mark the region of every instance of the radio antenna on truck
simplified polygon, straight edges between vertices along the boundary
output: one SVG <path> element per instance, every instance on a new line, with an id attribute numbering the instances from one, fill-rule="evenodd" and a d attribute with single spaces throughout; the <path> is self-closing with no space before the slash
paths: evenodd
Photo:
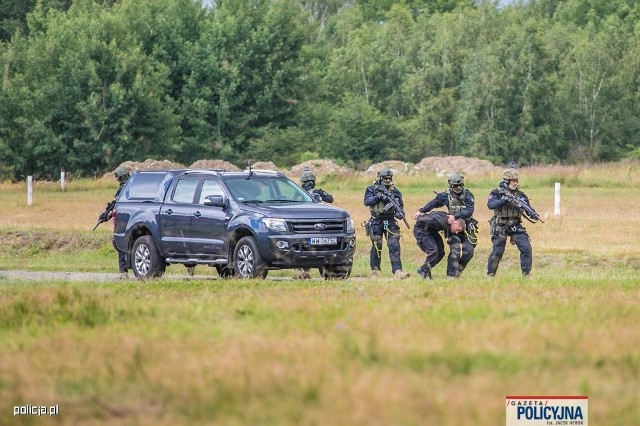
<path id="1" fill-rule="evenodd" d="M 251 178 L 252 177 L 254 173 L 252 169 L 253 160 L 247 160 L 249 174 L 247 178 L 247 180 Z"/>

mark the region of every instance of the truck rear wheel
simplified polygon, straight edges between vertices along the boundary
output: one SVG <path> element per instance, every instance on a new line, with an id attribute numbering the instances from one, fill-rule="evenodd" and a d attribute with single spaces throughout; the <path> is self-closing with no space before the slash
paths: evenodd
<path id="1" fill-rule="evenodd" d="M 255 238 L 247 236 L 240 239 L 234 250 L 234 269 L 236 277 L 242 279 L 258 278 L 262 279 L 266 278 L 268 270 L 267 270 L 265 261 L 259 250 Z"/>
<path id="2" fill-rule="evenodd" d="M 159 277 L 166 271 L 166 263 L 159 255 L 156 245 L 152 237 L 148 235 L 145 235 L 138 238 L 134 243 L 132 251 L 131 267 L 136 277 L 143 280 L 153 278 Z"/>
<path id="3" fill-rule="evenodd" d="M 326 280 L 337 279 L 341 280 L 346 279 L 349 277 L 352 270 L 352 264 L 347 264 L 345 265 L 338 265 L 324 266 L 319 268 L 319 271 L 322 277 Z"/>

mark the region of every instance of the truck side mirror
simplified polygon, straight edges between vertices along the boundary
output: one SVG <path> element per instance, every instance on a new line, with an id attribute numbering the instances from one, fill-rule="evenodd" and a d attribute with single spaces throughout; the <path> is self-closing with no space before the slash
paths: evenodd
<path id="1" fill-rule="evenodd" d="M 222 207 L 226 207 L 227 203 L 227 198 L 223 195 L 209 195 L 211 196 L 206 196 L 204 200 L 204 205 L 207 206 Z"/>

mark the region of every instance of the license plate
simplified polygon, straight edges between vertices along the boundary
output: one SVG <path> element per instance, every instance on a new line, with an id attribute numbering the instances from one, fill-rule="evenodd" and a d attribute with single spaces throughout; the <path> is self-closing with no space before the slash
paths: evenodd
<path id="1" fill-rule="evenodd" d="M 309 238 L 309 244 L 314 245 L 333 245 L 337 244 L 337 237 L 315 237 L 313 238 Z"/>

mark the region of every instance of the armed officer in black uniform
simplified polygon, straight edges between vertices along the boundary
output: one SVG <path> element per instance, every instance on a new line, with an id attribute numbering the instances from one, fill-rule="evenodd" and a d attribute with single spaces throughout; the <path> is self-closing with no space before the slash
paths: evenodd
<path id="1" fill-rule="evenodd" d="M 119 187 L 114 196 L 114 200 L 117 200 L 124 186 L 130 177 L 129 170 L 123 166 L 118 166 L 114 172 L 114 176 L 119 183 Z M 127 257 L 125 252 L 118 251 L 116 245 L 114 239 L 112 242 L 113 246 L 118 252 L 119 279 L 128 279 L 128 272 Z M 110 221 L 113 216 L 113 209 L 107 212 L 106 221 Z"/>
<path id="2" fill-rule="evenodd" d="M 507 238 L 510 238 L 512 244 L 516 245 L 520 253 L 520 263 L 523 276 L 529 277 L 532 269 L 532 247 L 526 230 L 522 224 L 523 210 L 514 205 L 510 199 L 516 198 L 530 206 L 528 197 L 518 187 L 520 174 L 513 163 L 503 172 L 503 180 L 499 183 L 498 188 L 491 191 L 488 198 L 487 207 L 495 212 L 490 221 L 490 231 L 493 248 L 488 260 L 487 276 L 495 276 L 497 270 L 505 249 Z"/>
<path id="3" fill-rule="evenodd" d="M 325 191 L 319 188 L 315 188 L 316 181 L 316 177 L 309 168 L 305 166 L 301 178 L 301 187 L 316 200 L 328 203 L 333 203 L 334 199 L 332 195 Z M 293 279 L 307 279 L 311 278 L 310 268 L 294 268 Z"/>
<path id="4" fill-rule="evenodd" d="M 302 188 L 310 194 L 314 198 L 327 203 L 333 203 L 334 199 L 332 195 L 323 190 L 319 188 L 315 188 L 316 180 L 315 176 L 308 167 L 305 167 L 301 176 L 301 180 Z"/>
<path id="5" fill-rule="evenodd" d="M 371 238 L 372 244 L 370 256 L 371 277 L 379 276 L 380 271 L 383 237 L 386 237 L 392 271 L 396 279 L 403 279 L 409 277 L 409 274 L 402 271 L 401 252 L 399 240 L 400 236 L 400 228 L 396 219 L 405 220 L 404 213 L 404 206 L 401 193 L 393 183 L 393 172 L 388 168 L 383 168 L 378 172 L 376 181 L 366 188 L 364 196 L 364 205 L 370 208 L 371 217 L 367 224 L 367 235 Z"/>
<path id="6" fill-rule="evenodd" d="M 463 231 L 458 233 L 451 234 L 447 240 L 450 250 L 447 262 L 447 276 L 453 278 L 459 277 L 473 256 L 477 240 L 477 222 L 473 217 L 475 202 L 474 197 L 470 190 L 464 188 L 464 177 L 458 173 L 453 173 L 448 179 L 449 188 L 447 191 L 438 193 L 435 198 L 419 209 L 414 218 L 418 219 L 420 214 L 429 212 L 436 208 L 446 206 L 448 210 L 447 222 L 450 226 L 456 219 L 462 219 L 465 224 Z"/>

